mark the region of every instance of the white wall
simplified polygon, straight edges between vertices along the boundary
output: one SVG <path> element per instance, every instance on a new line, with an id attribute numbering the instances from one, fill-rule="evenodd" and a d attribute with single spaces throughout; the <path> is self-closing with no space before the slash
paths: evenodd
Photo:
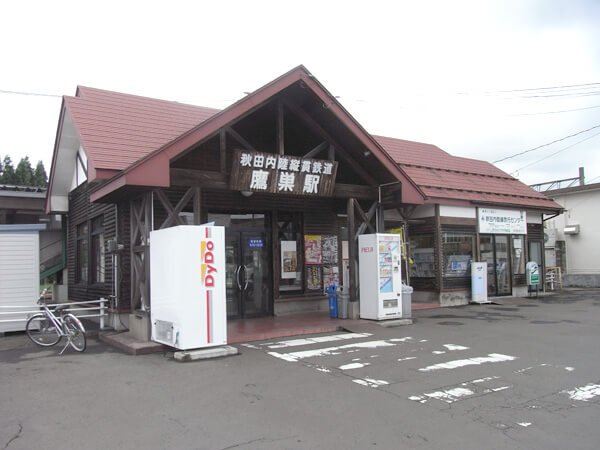
<path id="1" fill-rule="evenodd" d="M 39 238 L 38 231 L 20 231 L 10 232 L 0 231 L 0 305 L 7 306 L 21 306 L 23 311 L 30 311 L 38 309 L 36 303 L 39 297 Z M 26 320 L 16 322 L 0 323 L 0 332 L 25 330 Z M 23 313 L 7 316 L 0 316 L 1 319 L 25 319 L 27 315 Z M 5 313 L 10 310 L 2 308 Z"/>
<path id="2" fill-rule="evenodd" d="M 565 240 L 567 263 L 567 274 L 600 274 L 600 187 L 595 190 L 588 190 L 560 195 L 552 198 L 565 209 L 565 213 L 546 222 L 547 227 L 556 229 L 556 240 Z M 565 235 L 563 231 L 565 225 L 580 225 L 580 231 L 578 235 Z"/>
<path id="3" fill-rule="evenodd" d="M 452 206 L 444 205 L 440 205 L 440 216 L 445 217 L 471 218 L 476 219 L 477 217 L 477 209 L 474 207 Z"/>

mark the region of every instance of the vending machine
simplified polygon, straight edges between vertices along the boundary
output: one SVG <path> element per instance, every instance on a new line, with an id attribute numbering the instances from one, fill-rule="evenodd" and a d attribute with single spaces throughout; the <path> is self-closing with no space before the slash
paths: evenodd
<path id="1" fill-rule="evenodd" d="M 151 332 L 152 340 L 183 350 L 222 345 L 227 343 L 224 226 L 189 226 L 185 225 L 150 232 Z"/>
<path id="2" fill-rule="evenodd" d="M 399 234 L 388 234 L 376 233 L 378 234 L 359 235 L 359 270 L 360 292 L 360 317 L 366 319 L 380 320 L 398 318 L 402 317 L 401 249 Z"/>

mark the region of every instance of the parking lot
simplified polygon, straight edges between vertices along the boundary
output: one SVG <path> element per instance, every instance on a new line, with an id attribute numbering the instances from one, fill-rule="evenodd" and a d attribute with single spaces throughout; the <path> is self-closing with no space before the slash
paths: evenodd
<path id="1" fill-rule="evenodd" d="M 239 356 L 202 362 L 175 363 L 169 353 L 133 357 L 120 353 L 92 338 L 84 355 L 69 351 L 58 357 L 59 348 L 39 349 L 20 333 L 0 338 L 0 445 L 4 448 L 31 448 L 56 442 L 65 448 L 330 448 L 595 448 L 600 438 L 600 351 L 600 290 L 566 290 L 559 294 L 537 299 L 501 299 L 498 304 L 417 311 L 415 325 L 389 328 L 370 325 L 357 330 L 241 344 Z"/>

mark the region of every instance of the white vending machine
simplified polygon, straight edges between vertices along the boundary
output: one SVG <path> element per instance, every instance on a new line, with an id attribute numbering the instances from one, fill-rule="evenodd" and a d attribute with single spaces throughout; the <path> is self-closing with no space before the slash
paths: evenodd
<path id="1" fill-rule="evenodd" d="M 402 317 L 401 249 L 400 240 L 400 235 L 396 234 L 379 234 L 359 235 L 359 270 L 360 292 L 360 317 L 366 319 L 382 320 Z"/>
<path id="2" fill-rule="evenodd" d="M 225 278 L 225 257 L 224 226 L 193 226 L 183 225 L 150 232 L 151 331 L 152 340 L 183 350 L 222 345 L 227 343 L 227 324 Z"/>
<path id="3" fill-rule="evenodd" d="M 471 302 L 480 304 L 487 303 L 492 303 L 488 300 L 487 293 L 487 262 L 479 262 L 471 261 L 471 285 L 472 297 Z"/>

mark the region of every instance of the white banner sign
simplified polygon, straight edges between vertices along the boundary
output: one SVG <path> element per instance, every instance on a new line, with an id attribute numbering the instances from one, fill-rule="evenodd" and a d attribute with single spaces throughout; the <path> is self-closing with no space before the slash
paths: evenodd
<path id="1" fill-rule="evenodd" d="M 527 234 L 526 212 L 517 210 L 490 209 L 486 208 L 478 208 L 478 213 L 479 233 L 506 234 Z"/>

